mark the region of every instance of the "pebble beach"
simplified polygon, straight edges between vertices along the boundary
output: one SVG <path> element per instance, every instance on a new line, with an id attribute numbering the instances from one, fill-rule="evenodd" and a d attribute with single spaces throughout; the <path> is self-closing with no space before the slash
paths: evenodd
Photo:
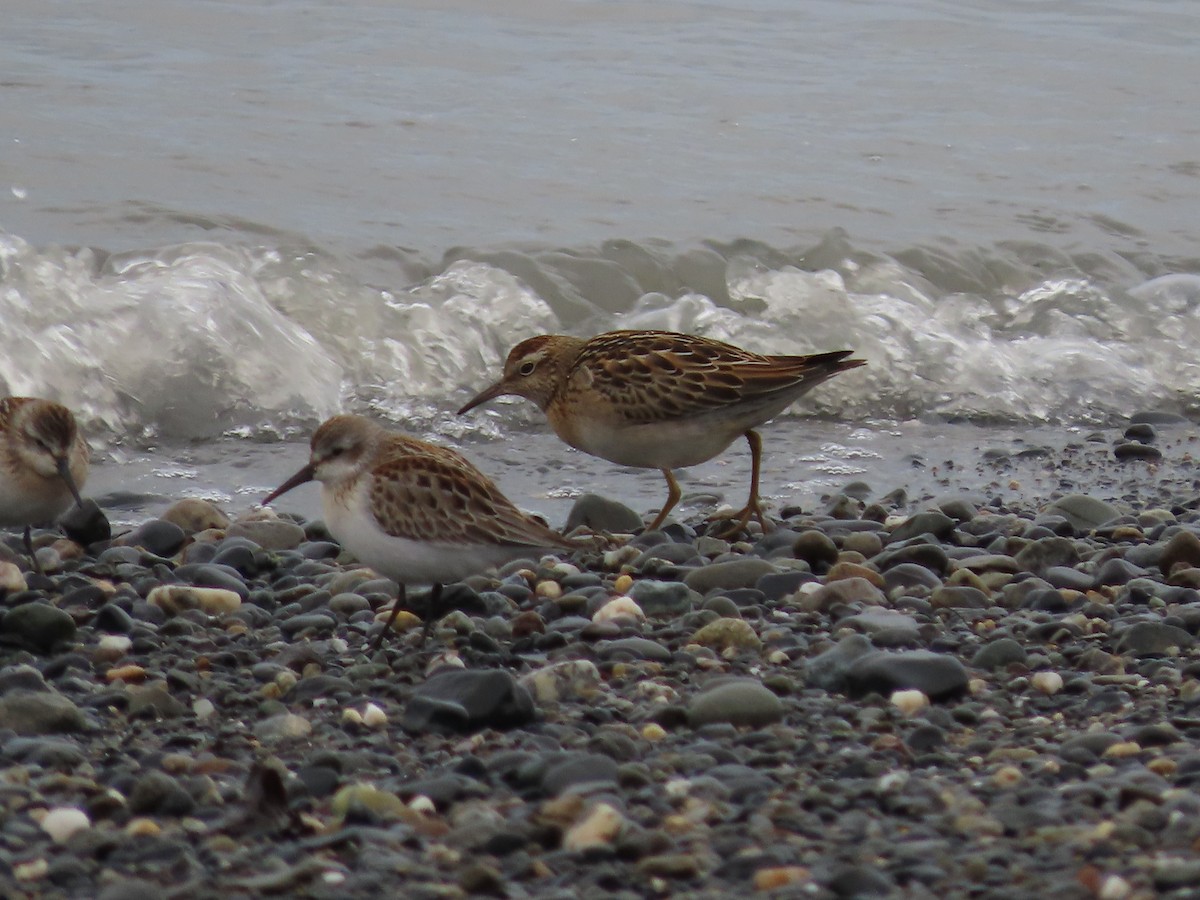
<path id="1" fill-rule="evenodd" d="M 35 538 L 44 576 L 30 571 L 15 533 L 0 545 L 0 883 L 5 897 L 559 897 L 1107 897 L 1190 896 L 1200 878 L 1200 711 L 1200 511 L 1190 427 L 1175 418 L 1154 417 L 1045 446 L 1011 442 L 947 464 L 909 447 L 945 492 L 854 479 L 813 505 L 774 508 L 775 529 L 729 543 L 697 515 L 642 534 L 643 511 L 592 494 L 575 501 L 566 527 L 611 535 L 600 548 L 519 562 L 448 588 L 457 609 L 437 622 L 419 650 L 421 594 L 376 654 L 367 652 L 397 588 L 345 555 L 317 520 L 259 508 L 233 516 L 204 500 L 184 500 L 108 540 L 85 545 L 46 530 Z"/>

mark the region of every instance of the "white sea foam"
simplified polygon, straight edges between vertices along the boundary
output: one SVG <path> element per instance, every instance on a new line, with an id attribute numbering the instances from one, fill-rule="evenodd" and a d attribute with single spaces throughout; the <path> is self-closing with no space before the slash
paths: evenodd
<path id="1" fill-rule="evenodd" d="M 1200 276 L 1184 273 L 1147 279 L 1130 266 L 1102 260 L 1089 270 L 1063 259 L 1050 273 L 999 252 L 979 272 L 1005 267 L 1004 283 L 969 272 L 983 251 L 952 257 L 909 254 L 910 260 L 859 254 L 840 236 L 813 251 L 788 253 L 754 245 L 677 252 L 661 246 L 608 245 L 571 251 L 541 249 L 457 251 L 443 270 L 406 285 L 370 285 L 355 264 L 321 252 L 194 243 L 108 257 L 89 249 L 37 248 L 10 234 L 0 239 L 0 309 L 8 351 L 0 360 L 0 389 L 61 398 L 109 437 L 145 440 L 287 433 L 343 408 L 368 410 L 396 419 L 420 419 L 454 435 L 495 428 L 495 415 L 453 419 L 447 411 L 498 374 L 508 348 L 524 337 L 554 329 L 586 334 L 613 328 L 662 328 L 703 334 L 774 354 L 850 348 L 870 365 L 828 382 L 794 409 L 854 419 L 922 417 L 1008 422 L 1102 422 L 1151 405 L 1187 410 L 1200 389 L 1200 369 L 1190 351 L 1200 343 Z M 515 404 L 505 414 L 529 415 L 525 404 Z M 826 264 L 814 271 L 803 266 L 813 257 Z"/>

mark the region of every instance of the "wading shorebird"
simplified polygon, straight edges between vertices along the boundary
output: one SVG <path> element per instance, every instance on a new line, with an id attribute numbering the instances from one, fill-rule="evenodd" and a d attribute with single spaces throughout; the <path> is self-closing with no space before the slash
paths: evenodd
<path id="1" fill-rule="evenodd" d="M 358 561 L 399 583 L 399 593 L 392 613 L 370 649 L 377 650 L 406 601 L 406 585 L 432 585 L 422 644 L 441 602 L 442 586 L 536 551 L 580 549 L 556 532 L 521 511 L 467 459 L 454 450 L 389 431 L 368 419 L 352 415 L 338 415 L 322 423 L 312 435 L 310 461 L 263 500 L 264 505 L 300 485 L 313 480 L 320 481 L 324 520 L 329 531 Z"/>
<path id="2" fill-rule="evenodd" d="M 31 525 L 50 523 L 71 507 L 72 503 L 81 504 L 80 490 L 85 484 L 89 472 L 90 449 L 79 432 L 73 415 L 66 407 L 56 402 L 38 398 L 8 396 L 0 399 L 0 526 L 24 526 L 24 543 L 34 569 L 41 572 L 32 544 Z"/>
<path id="3" fill-rule="evenodd" d="M 741 435 L 750 445 L 752 467 L 749 497 L 744 508 L 733 514 L 727 535 L 744 529 L 752 515 L 766 529 L 758 492 L 763 441 L 754 429 L 770 420 L 808 391 L 837 374 L 866 364 L 864 359 L 847 359 L 852 350 L 794 356 L 760 355 L 720 341 L 680 333 L 624 329 L 585 339 L 562 335 L 540 335 L 521 342 L 509 352 L 501 379 L 475 396 L 459 410 L 459 415 L 501 395 L 517 395 L 533 401 L 544 413 L 558 437 L 577 449 L 622 465 L 660 469 L 668 485 L 668 498 L 648 530 L 659 528 L 682 494 L 672 470 L 705 462 L 723 452 Z"/>

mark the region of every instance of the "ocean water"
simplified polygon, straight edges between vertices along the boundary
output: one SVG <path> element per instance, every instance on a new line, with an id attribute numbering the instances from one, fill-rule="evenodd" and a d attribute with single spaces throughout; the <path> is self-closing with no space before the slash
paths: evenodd
<path id="1" fill-rule="evenodd" d="M 132 516 L 188 492 L 243 506 L 303 457 L 302 439 L 316 422 L 339 409 L 366 412 L 453 443 L 505 472 L 515 443 L 522 468 L 580 467 L 594 488 L 619 481 L 615 467 L 558 449 L 527 404 L 505 403 L 459 420 L 451 411 L 495 375 L 509 346 L 533 333 L 651 326 L 697 332 L 770 353 L 853 348 L 870 366 L 828 382 L 781 419 L 773 441 L 788 466 L 766 490 L 778 499 L 817 477 L 802 464 L 815 451 L 829 481 L 900 463 L 924 435 L 948 427 L 1087 430 L 1148 408 L 1200 414 L 1200 220 L 1199 13 L 1190 2 L 864 0 L 707 2 L 276 0 L 116 0 L 103 4 L 7 0 L 0 46 L 0 392 L 57 397 L 77 411 L 99 453 L 94 490 Z M 659 502 L 654 478 L 634 484 L 644 508 Z M 553 510 L 560 490 L 545 488 L 536 497 Z M 699 469 L 701 486 L 728 473 Z M 738 471 L 727 498 L 740 504 Z"/>

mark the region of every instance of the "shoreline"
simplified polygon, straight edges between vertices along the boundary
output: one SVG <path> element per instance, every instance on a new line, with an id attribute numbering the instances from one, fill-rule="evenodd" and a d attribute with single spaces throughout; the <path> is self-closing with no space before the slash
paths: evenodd
<path id="1" fill-rule="evenodd" d="M 0 597 L 0 759 L 6 827 L 0 835 L 0 880 L 9 896 L 363 896 L 399 890 L 412 897 L 721 896 L 754 890 L 767 896 L 1150 897 L 1188 888 L 1200 874 L 1193 849 L 1200 837 L 1199 722 L 1200 517 L 1188 426 L 1158 429 L 1162 461 L 1116 461 L 1112 450 L 1123 429 L 1050 435 L 1049 429 L 977 433 L 968 453 L 957 426 L 919 427 L 927 449 L 881 461 L 860 452 L 912 436 L 835 424 L 816 437 L 854 451 L 796 464 L 801 469 L 868 459 L 872 472 L 827 475 L 871 487 L 803 506 L 768 535 L 730 545 L 695 530 L 707 508 L 683 507 L 683 522 L 609 550 L 518 563 L 454 589 L 459 609 L 439 622 L 423 655 L 414 652 L 414 632 L 392 635 L 377 655 L 364 653 L 395 587 L 343 559 L 317 522 L 253 512 L 192 542 L 178 524 L 142 518 L 132 535 L 85 553 L 60 542 L 61 568 Z M 575 453 L 604 476 L 585 488 L 635 484 L 648 512 L 660 484 Z M 521 498 L 516 452 L 475 445 L 467 454 L 496 464 L 503 489 Z M 769 493 L 793 448 L 781 435 L 787 420 L 768 429 L 763 485 Z M 712 470 L 740 503 L 740 459 Z M 706 488 L 710 472 L 699 472 L 684 489 Z M 272 447 L 270 466 L 294 464 Z"/>

